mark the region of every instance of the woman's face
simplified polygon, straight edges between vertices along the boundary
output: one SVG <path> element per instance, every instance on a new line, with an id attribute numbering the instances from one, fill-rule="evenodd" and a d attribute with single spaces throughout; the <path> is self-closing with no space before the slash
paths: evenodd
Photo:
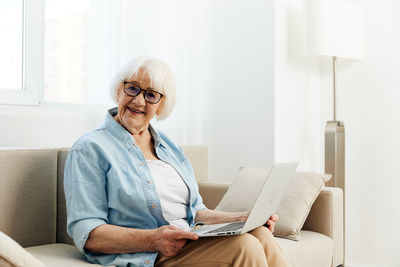
<path id="1" fill-rule="evenodd" d="M 164 97 L 156 104 L 149 103 L 145 100 L 142 92 L 135 97 L 128 96 L 124 91 L 124 85 L 122 84 L 119 89 L 118 94 L 118 113 L 115 118 L 124 128 L 134 135 L 142 133 L 145 130 L 147 130 L 151 120 L 156 114 L 160 114 L 162 110 L 165 99 Z M 137 83 L 136 84 L 141 88 L 145 90 L 152 89 L 150 90 L 160 91 L 156 88 L 152 88 L 150 79 L 147 73 L 144 72 L 143 68 L 139 68 L 136 74 L 131 78 L 125 81 Z"/>

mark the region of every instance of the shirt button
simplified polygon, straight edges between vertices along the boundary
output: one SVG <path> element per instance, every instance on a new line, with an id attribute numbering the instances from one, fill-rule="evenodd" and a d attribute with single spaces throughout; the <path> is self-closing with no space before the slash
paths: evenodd
<path id="1" fill-rule="evenodd" d="M 150 262 L 149 258 L 148 260 L 147 258 L 145 261 L 146 264 L 149 264 Z"/>
<path id="2" fill-rule="evenodd" d="M 143 166 L 145 164 L 142 162 L 140 162 L 140 166 Z"/>
<path id="3" fill-rule="evenodd" d="M 147 183 L 150 184 L 151 184 L 151 180 L 147 180 Z"/>
<path id="4" fill-rule="evenodd" d="M 156 208 L 157 206 L 154 202 L 152 205 L 153 208 Z"/>

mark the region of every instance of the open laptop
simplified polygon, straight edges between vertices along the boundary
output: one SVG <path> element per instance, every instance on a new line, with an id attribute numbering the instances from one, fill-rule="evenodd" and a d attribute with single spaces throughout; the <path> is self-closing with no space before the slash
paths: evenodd
<path id="1" fill-rule="evenodd" d="M 197 226 L 190 231 L 196 233 L 201 237 L 208 237 L 228 235 L 236 235 L 245 233 L 265 224 L 270 217 L 274 214 L 287 188 L 295 174 L 299 162 L 294 162 L 292 163 L 286 163 L 274 164 L 267 176 L 254 205 L 246 221 L 244 222 L 236 222 L 217 224 Z"/>

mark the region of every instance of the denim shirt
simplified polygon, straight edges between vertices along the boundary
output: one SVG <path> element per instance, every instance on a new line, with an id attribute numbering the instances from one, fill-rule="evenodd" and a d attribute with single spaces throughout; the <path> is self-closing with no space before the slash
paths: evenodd
<path id="1" fill-rule="evenodd" d="M 72 147 L 66 162 L 64 183 L 67 211 L 67 232 L 73 239 L 79 251 L 83 253 L 89 262 L 105 265 L 128 266 L 153 266 L 157 256 L 157 252 L 148 252 L 117 254 L 90 253 L 84 250 L 84 246 L 91 230 L 103 224 L 109 224 L 138 229 L 153 229 L 169 224 L 163 216 L 159 198 L 151 174 L 144 157 L 131 134 L 112 118 L 117 114 L 117 108 L 112 108 L 108 113 L 102 126 L 86 134 L 76 141 Z M 196 211 L 206 209 L 198 190 L 198 186 L 190 162 L 184 155 L 181 149 L 162 133 L 153 129 L 150 124 L 149 129 L 154 141 L 154 147 L 158 158 L 174 167 L 188 187 L 190 194 L 190 200 L 188 205 L 187 222 L 193 227 Z"/>

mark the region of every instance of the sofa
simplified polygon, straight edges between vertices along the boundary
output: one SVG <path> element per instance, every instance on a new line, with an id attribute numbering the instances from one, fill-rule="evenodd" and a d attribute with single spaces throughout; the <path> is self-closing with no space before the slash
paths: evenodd
<path id="1" fill-rule="evenodd" d="M 100 266 L 88 263 L 75 247 L 72 240 L 66 233 L 66 211 L 63 187 L 64 169 L 65 162 L 69 148 L 52 148 L 50 149 L 0 149 L 0 231 L 23 247 L 24 253 L 28 252 L 45 266 L 69 267 L 74 266 Z M 284 253 L 293 267 L 324 267 L 342 265 L 344 260 L 343 249 L 343 194 L 340 188 L 324 187 L 315 201 L 301 231 L 301 239 L 297 241 L 276 237 Z M 217 182 L 208 178 L 208 156 L 207 147 L 201 146 L 184 146 L 183 150 L 192 163 L 199 184 L 200 192 L 207 207 L 213 209 L 219 202 L 229 187 L 229 182 Z M 35 266 L 28 263 L 22 266 Z"/>

